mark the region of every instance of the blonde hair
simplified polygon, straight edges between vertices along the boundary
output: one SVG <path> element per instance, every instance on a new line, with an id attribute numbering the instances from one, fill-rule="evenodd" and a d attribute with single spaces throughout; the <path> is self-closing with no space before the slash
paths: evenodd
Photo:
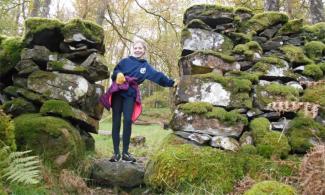
<path id="1" fill-rule="evenodd" d="M 145 51 L 147 51 L 147 46 L 145 41 L 139 39 L 134 41 L 133 42 L 132 46 L 133 46 L 139 43 L 144 47 Z"/>

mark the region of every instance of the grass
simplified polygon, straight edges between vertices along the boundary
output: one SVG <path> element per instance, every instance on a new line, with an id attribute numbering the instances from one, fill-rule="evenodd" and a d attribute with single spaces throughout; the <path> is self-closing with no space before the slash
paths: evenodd
<path id="1" fill-rule="evenodd" d="M 161 142 L 166 136 L 172 132 L 171 130 L 165 130 L 159 125 L 136 125 L 132 124 L 132 132 L 131 137 L 138 136 L 144 136 L 146 139 L 145 146 L 132 146 L 130 143 L 129 152 L 133 154 L 137 157 L 147 157 L 151 155 L 157 149 Z M 92 134 L 95 140 L 95 148 L 96 152 L 99 157 L 110 157 L 113 152 L 113 144 L 111 135 L 104 135 Z M 100 122 L 100 130 L 105 130 L 111 132 L 112 123 L 109 117 L 105 119 Z M 120 151 L 122 151 L 122 138 L 120 143 Z M 121 125 L 121 130 L 120 132 L 122 137 L 123 125 Z"/>

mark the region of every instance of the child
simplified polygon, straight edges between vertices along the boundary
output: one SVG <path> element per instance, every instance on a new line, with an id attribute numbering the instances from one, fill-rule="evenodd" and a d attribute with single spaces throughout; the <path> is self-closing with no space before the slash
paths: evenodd
<path id="1" fill-rule="evenodd" d="M 140 94 L 138 86 L 140 84 L 146 79 L 154 82 L 164 87 L 176 87 L 177 83 L 166 76 L 161 72 L 156 71 L 144 58 L 147 49 L 145 43 L 139 40 L 134 42 L 132 49 L 132 55 L 121 60 L 114 69 L 112 76 L 113 83 L 108 91 L 101 98 L 101 102 L 107 107 L 112 107 L 112 117 L 113 121 L 112 128 L 112 134 L 114 150 L 114 154 L 110 160 L 112 162 L 117 162 L 122 158 L 122 160 L 130 162 L 136 162 L 136 159 L 128 152 L 131 134 L 132 124 L 138 117 L 141 113 L 142 109 L 140 99 Z M 123 118 L 124 116 L 123 127 L 123 147 L 122 156 L 120 154 L 119 147 L 120 137 L 121 115 L 123 111 Z"/>

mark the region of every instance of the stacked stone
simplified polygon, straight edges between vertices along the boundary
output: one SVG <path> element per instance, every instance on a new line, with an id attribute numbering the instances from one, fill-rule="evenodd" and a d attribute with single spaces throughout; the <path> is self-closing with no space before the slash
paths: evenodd
<path id="1" fill-rule="evenodd" d="M 235 151 L 244 145 L 250 144 L 261 145 L 269 147 L 270 143 L 262 143 L 254 128 L 259 122 L 266 124 L 263 131 L 278 137 L 278 142 L 282 141 L 286 148 L 286 152 L 299 150 L 304 144 L 309 145 L 300 152 L 304 152 L 312 145 L 325 140 L 324 118 L 325 94 L 324 76 L 325 66 L 325 41 L 324 37 L 325 23 L 321 23 L 311 26 L 303 26 L 303 20 L 289 20 L 286 14 L 274 12 L 267 12 L 254 15 L 249 9 L 225 7 L 214 5 L 196 5 L 191 7 L 185 12 L 183 21 L 185 26 L 182 32 L 182 56 L 179 61 L 179 66 L 181 79 L 176 93 L 175 102 L 177 106 L 171 122 L 171 126 L 175 134 L 199 144 Z M 297 135 L 297 122 L 301 119 L 311 120 L 314 125 L 313 132 Z M 297 143 L 295 139 L 305 139 L 307 143 Z M 318 91 L 318 98 L 312 97 Z M 307 84 L 316 88 L 306 88 Z M 276 138 L 265 138 L 265 140 L 271 140 Z M 309 125 L 305 121 L 304 128 Z M 316 134 L 321 136 L 316 140 Z M 284 131 L 283 134 L 275 131 Z M 299 110 L 303 115 L 297 114 Z"/>
<path id="2" fill-rule="evenodd" d="M 13 59 L 6 59 L 12 63 L 5 63 L 2 57 L 0 65 L 2 69 L 0 83 L 1 83 L 0 100 L 3 108 L 5 112 L 10 114 L 15 118 L 28 113 L 38 113 L 42 116 L 53 116 L 64 119 L 74 126 L 78 132 L 76 136 L 81 138 L 85 143 L 88 149 L 94 148 L 94 141 L 89 133 L 97 133 L 99 122 L 102 116 L 103 108 L 99 102 L 99 97 L 104 93 L 104 88 L 95 82 L 109 78 L 109 72 L 107 66 L 105 65 L 103 55 L 105 51 L 103 43 L 104 35 L 103 29 L 99 26 L 91 22 L 77 19 L 72 20 L 66 23 L 57 20 L 38 18 L 29 18 L 25 24 L 25 35 L 21 42 L 17 41 L 16 48 L 12 52 L 18 53 L 18 63 L 13 63 Z M 25 138 L 20 138 L 21 144 L 31 143 Z M 45 131 L 49 132 L 48 136 L 54 136 L 50 132 L 55 130 L 48 130 L 44 127 Z M 6 46 L 0 47 L 0 52 L 4 52 Z M 59 140 L 56 147 L 66 147 L 64 145 L 60 146 Z M 35 115 L 29 115 L 31 121 Z M 70 137 L 64 132 L 62 132 L 66 137 Z M 2 37 L 5 40 L 11 38 Z M 42 139 L 40 132 L 40 137 L 35 139 Z"/>

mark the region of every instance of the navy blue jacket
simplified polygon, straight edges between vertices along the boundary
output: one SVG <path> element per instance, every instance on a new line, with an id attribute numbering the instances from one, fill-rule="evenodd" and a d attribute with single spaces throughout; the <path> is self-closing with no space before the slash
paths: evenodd
<path id="1" fill-rule="evenodd" d="M 116 79 L 117 73 L 121 72 L 122 73 L 126 76 L 134 77 L 137 78 L 137 83 L 140 84 L 146 79 L 147 79 L 156 83 L 164 87 L 171 87 L 175 84 L 173 80 L 169 78 L 161 72 L 157 71 L 144 59 L 138 59 L 132 56 L 129 56 L 129 57 L 122 59 L 117 65 L 114 69 L 112 76 L 112 80 L 115 81 Z M 136 96 L 135 90 L 133 88 L 129 89 L 127 93 L 130 96 Z"/>

